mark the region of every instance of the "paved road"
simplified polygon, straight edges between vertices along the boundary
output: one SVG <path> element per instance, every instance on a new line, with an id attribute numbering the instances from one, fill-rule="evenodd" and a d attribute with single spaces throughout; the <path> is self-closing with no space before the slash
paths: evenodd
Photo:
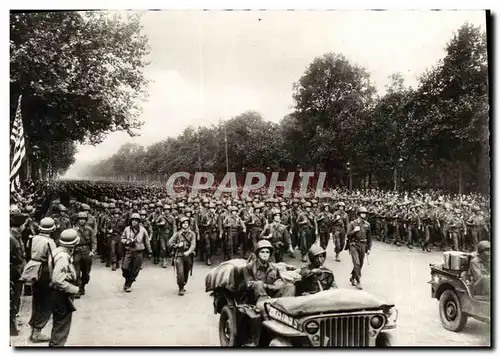
<path id="1" fill-rule="evenodd" d="M 148 262 L 133 287 L 132 293 L 122 292 L 123 280 L 119 271 L 113 272 L 97 262 L 93 268 L 86 295 L 76 302 L 77 311 L 73 317 L 73 323 L 67 346 L 218 346 L 218 317 L 213 314 L 212 300 L 204 291 L 204 279 L 209 267 L 200 264 L 195 266 L 194 273 L 186 288 L 188 293 L 183 297 L 178 297 L 172 268 L 163 269 Z M 428 263 L 441 261 L 441 252 L 424 253 L 420 251 L 375 242 L 369 262 L 363 269 L 363 285 L 365 290 L 395 303 L 399 311 L 399 327 L 395 334 L 395 344 L 404 346 L 490 346 L 490 326 L 471 319 L 462 333 L 455 333 L 444 330 L 440 324 L 436 300 L 430 299 L 429 274 Z M 330 245 L 326 264 L 334 271 L 337 282 L 341 288 L 351 288 L 348 278 L 352 267 L 348 254 L 344 251 L 341 262 L 335 262 L 332 257 L 334 251 Z M 30 346 L 28 325 L 24 325 L 20 336 L 12 339 L 12 344 L 18 346 Z M 30 313 L 29 298 L 26 298 L 20 320 L 28 321 Z M 298 260 L 286 261 L 299 265 Z M 50 322 L 45 331 L 50 333 Z"/>

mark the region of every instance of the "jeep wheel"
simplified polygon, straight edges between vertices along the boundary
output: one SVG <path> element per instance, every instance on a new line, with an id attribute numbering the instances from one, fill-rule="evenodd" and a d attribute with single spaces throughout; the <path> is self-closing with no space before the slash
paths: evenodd
<path id="1" fill-rule="evenodd" d="M 237 330 L 236 313 L 234 309 L 230 308 L 226 304 L 223 308 L 220 314 L 219 325 L 219 335 L 220 343 L 221 347 L 232 347 L 236 346 Z"/>
<path id="2" fill-rule="evenodd" d="M 461 305 L 460 300 L 458 296 L 454 290 L 449 289 L 444 291 L 440 297 L 439 302 L 439 311 L 440 317 L 442 324 L 445 329 L 450 331 L 457 332 L 461 331 L 464 327 L 467 321 L 467 315 L 463 313 L 461 309 Z"/>

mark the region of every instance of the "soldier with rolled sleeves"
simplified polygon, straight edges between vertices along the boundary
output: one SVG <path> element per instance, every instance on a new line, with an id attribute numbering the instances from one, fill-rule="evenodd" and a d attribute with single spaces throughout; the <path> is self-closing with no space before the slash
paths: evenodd
<path id="1" fill-rule="evenodd" d="M 70 331 L 72 319 L 72 313 L 76 310 L 73 304 L 73 300 L 80 291 L 77 274 L 74 268 L 72 257 L 80 239 L 76 230 L 72 229 L 68 229 L 61 232 L 57 247 L 53 252 L 53 269 L 51 279 L 52 297 L 51 301 L 52 311 L 53 323 L 49 347 L 61 347 L 65 345 Z"/>
<path id="2" fill-rule="evenodd" d="M 185 294 L 185 286 L 188 281 L 189 275 L 192 270 L 193 264 L 193 255 L 196 248 L 196 235 L 190 228 L 190 219 L 186 217 L 182 217 L 180 222 L 181 226 L 181 230 L 176 232 L 170 239 L 168 242 L 169 247 L 174 250 L 174 263 L 176 271 L 176 278 L 178 286 L 178 294 L 181 296 Z"/>
<path id="3" fill-rule="evenodd" d="M 147 211 L 145 210 L 141 210 L 140 213 L 141 222 L 141 226 L 143 226 L 146 231 L 147 231 L 149 240 L 151 240 L 152 232 L 152 226 L 148 219 L 147 218 Z"/>
<path id="4" fill-rule="evenodd" d="M 242 220 L 237 215 L 238 212 L 236 206 L 230 206 L 229 208 L 230 214 L 226 215 L 224 219 L 222 224 L 225 231 L 224 241 L 223 242 L 224 256 L 225 260 L 229 260 L 233 258 L 234 248 L 234 244 L 237 240 L 237 236 L 240 230 L 241 229 L 246 232 L 246 228 Z"/>
<path id="5" fill-rule="evenodd" d="M 175 215 L 172 213 L 170 205 L 164 205 L 163 215 L 165 219 L 165 223 L 164 234 L 160 234 L 160 254 L 165 253 L 166 256 L 170 256 L 170 252 L 168 246 L 168 242 L 171 237 L 178 231 Z M 165 263 L 161 266 L 165 269 Z M 166 264 L 166 257 L 165 256 L 165 262 Z M 160 227 L 160 233 L 162 230 Z"/>
<path id="6" fill-rule="evenodd" d="M 94 256 L 97 246 L 97 242 L 94 234 L 94 230 L 87 224 L 87 214 L 84 212 L 80 212 L 77 217 L 78 219 L 77 223 L 74 228 L 80 239 L 74 253 L 73 260 L 74 265 L 77 276 L 77 280 L 79 284 L 80 290 L 76 297 L 76 298 L 80 298 L 80 296 L 85 295 L 85 285 L 89 283 L 92 263 L 92 257 Z"/>
<path id="7" fill-rule="evenodd" d="M 134 212 L 130 217 L 130 225 L 125 228 L 121 236 L 121 241 L 125 247 L 125 254 L 122 266 L 122 276 L 124 277 L 125 281 L 123 288 L 125 292 L 131 292 L 131 285 L 135 282 L 143 264 L 144 256 L 144 251 L 146 250 L 149 256 L 152 253 L 147 230 L 141 224 L 141 216 Z"/>
<path id="8" fill-rule="evenodd" d="M 209 202 L 208 206 L 203 209 L 200 216 L 200 231 L 202 231 L 202 237 L 204 246 L 203 250 L 206 261 L 205 261 L 208 266 L 212 264 L 211 260 L 213 252 L 216 251 L 216 241 L 220 232 L 220 227 L 218 224 L 218 220 L 215 211 L 215 204 Z"/>
<path id="9" fill-rule="evenodd" d="M 348 245 L 345 247 L 349 249 L 353 264 L 353 268 L 350 280 L 351 284 L 359 289 L 362 289 L 360 279 L 361 281 L 361 272 L 363 265 L 365 254 L 369 254 L 371 249 L 372 241 L 370 224 L 366 221 L 367 211 L 366 207 L 360 207 L 358 210 L 358 218 L 354 220 L 349 224 L 347 233 L 348 241 Z"/>
<path id="10" fill-rule="evenodd" d="M 11 227 L 10 232 L 10 336 L 17 336 L 19 333 L 16 316 L 19 311 L 23 282 L 19 280 L 26 263 L 25 257 L 26 258 L 24 245 L 22 240 L 21 231 L 21 227 L 24 223 L 26 219 L 26 216 L 16 212 L 10 214 L 10 223 Z"/>
<path id="11" fill-rule="evenodd" d="M 49 320 L 52 312 L 51 305 L 51 297 L 49 260 L 52 259 L 53 252 L 56 248 L 56 244 L 50 235 L 55 231 L 55 221 L 51 218 L 45 218 L 41 220 L 39 228 L 40 232 L 32 238 L 31 249 L 31 258 L 25 268 L 21 279 L 26 282 L 32 284 L 32 312 L 29 324 L 32 329 L 30 340 L 35 343 L 50 341 L 49 337 L 42 334 L 41 330 L 45 327 Z"/>
<path id="12" fill-rule="evenodd" d="M 311 210 L 311 203 L 305 201 L 304 206 L 305 210 L 300 213 L 297 220 L 297 224 L 299 228 L 299 234 L 300 246 L 302 258 L 302 262 L 306 262 L 307 258 L 306 256 L 310 248 L 315 241 L 318 234 L 318 229 L 317 222 Z"/>
<path id="13" fill-rule="evenodd" d="M 288 251 L 288 252 L 293 253 L 293 249 L 291 245 L 291 241 L 289 232 L 285 225 L 281 224 L 281 213 L 278 209 L 272 210 L 273 221 L 265 226 L 263 230 L 260 235 L 260 238 L 270 241 L 273 247 L 273 258 L 274 262 L 278 263 L 283 261 L 283 254 Z"/>
<path id="14" fill-rule="evenodd" d="M 267 223 L 267 221 L 263 214 L 261 210 L 263 206 L 260 202 L 255 202 L 254 209 L 250 212 L 249 217 L 250 221 L 246 225 L 248 229 L 248 237 L 252 244 L 253 251 L 254 250 L 260 238 L 260 234 Z"/>
<path id="15" fill-rule="evenodd" d="M 316 216 L 316 219 L 318 227 L 319 242 L 321 247 L 326 250 L 330 237 L 332 233 L 332 215 L 330 212 L 330 207 L 328 203 L 324 203 L 319 206 L 319 211 Z"/>
<path id="16" fill-rule="evenodd" d="M 473 206 L 473 212 L 468 219 L 466 223 L 470 230 L 471 242 L 475 247 L 480 241 L 481 237 L 481 233 L 483 229 L 488 230 L 486 223 L 484 219 L 480 213 L 480 208 L 477 206 Z"/>

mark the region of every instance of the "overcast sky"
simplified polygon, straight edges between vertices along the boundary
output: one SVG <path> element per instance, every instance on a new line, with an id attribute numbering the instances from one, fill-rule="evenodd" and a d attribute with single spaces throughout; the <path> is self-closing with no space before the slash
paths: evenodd
<path id="1" fill-rule="evenodd" d="M 316 57 L 328 52 L 341 53 L 354 63 L 364 66 L 369 73 L 379 93 L 383 95 L 390 73 L 401 72 L 407 86 L 416 86 L 418 77 L 445 55 L 444 48 L 454 33 L 465 21 L 485 28 L 485 11 L 263 11 L 162 11 L 144 13 L 142 20 L 144 34 L 148 37 L 151 48 L 151 64 L 146 70 L 146 77 L 153 81 L 149 88 L 150 98 L 144 103 L 141 120 L 145 122 L 138 138 L 130 139 L 126 133 L 112 133 L 100 146 L 80 146 L 75 165 L 67 172 L 67 177 L 77 177 L 81 167 L 93 161 L 111 156 L 126 142 L 136 142 L 146 146 L 170 136 L 178 136 L 187 126 L 209 125 L 249 110 L 256 110 L 267 120 L 278 122 L 293 109 L 292 85 L 299 79 L 310 62 Z"/>

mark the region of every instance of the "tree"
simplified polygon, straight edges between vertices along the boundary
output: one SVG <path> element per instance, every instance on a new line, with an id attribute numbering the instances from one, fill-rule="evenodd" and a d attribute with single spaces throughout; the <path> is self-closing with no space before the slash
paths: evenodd
<path id="1" fill-rule="evenodd" d="M 489 185 L 485 173 L 487 166 L 489 132 L 488 127 L 489 112 L 488 97 L 488 80 L 486 34 L 478 28 L 465 23 L 455 34 L 446 47 L 447 56 L 438 65 L 422 77 L 416 104 L 415 127 L 417 128 L 422 145 L 428 147 L 434 157 L 434 162 L 446 163 L 450 164 L 457 177 L 459 192 L 463 192 L 466 172 L 474 176 L 479 168 L 483 171 L 480 175 L 482 179 L 481 183 L 484 187 Z"/>
<path id="2" fill-rule="evenodd" d="M 344 56 L 330 53 L 313 60 L 303 75 L 294 86 L 295 115 L 299 131 L 303 133 L 303 138 L 298 142 L 307 153 L 306 157 L 302 158 L 300 163 L 306 166 L 315 167 L 319 164 L 330 171 L 343 169 L 348 161 L 356 164 L 357 157 L 354 145 L 359 129 L 367 118 L 368 111 L 373 107 L 375 90 L 371 84 L 369 74 L 362 68 L 349 62 Z"/>
<path id="3" fill-rule="evenodd" d="M 22 94 L 23 123 L 27 137 L 27 155 L 32 156 L 32 147 L 46 141 L 55 143 L 70 141 L 95 144 L 101 142 L 110 131 L 126 131 L 131 135 L 142 125 L 138 118 L 140 111 L 140 101 L 145 98 L 146 81 L 142 69 L 147 65 L 146 56 L 149 50 L 146 37 L 140 34 L 141 26 L 137 14 L 124 18 L 107 12 L 93 11 L 89 12 L 49 12 L 11 13 L 10 61 L 11 119 L 12 125 L 18 96 Z"/>

